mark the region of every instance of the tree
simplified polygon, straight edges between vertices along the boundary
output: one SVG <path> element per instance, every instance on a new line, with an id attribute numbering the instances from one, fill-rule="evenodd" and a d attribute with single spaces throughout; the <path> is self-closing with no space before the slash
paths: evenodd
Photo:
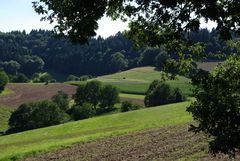
<path id="1" fill-rule="evenodd" d="M 114 107 L 114 105 L 120 101 L 119 94 L 119 92 L 117 88 L 112 86 L 113 85 L 104 85 L 106 86 L 102 87 L 101 91 L 100 100 L 100 107 L 106 109 L 110 109 Z"/>
<path id="2" fill-rule="evenodd" d="M 150 85 L 145 97 L 144 102 L 147 107 L 155 106 L 160 105 L 166 104 L 170 103 L 181 102 L 185 100 L 185 98 L 179 89 L 174 89 L 167 84 L 161 81 L 155 80 Z"/>
<path id="3" fill-rule="evenodd" d="M 92 117 L 96 114 L 96 112 L 92 105 L 92 104 L 87 103 L 83 103 L 82 106 L 76 105 L 78 106 L 74 106 L 71 110 L 71 116 L 73 120 L 77 120 L 86 119 Z"/>
<path id="4" fill-rule="evenodd" d="M 18 62 L 12 60 L 8 62 L 2 62 L 1 61 L 0 66 L 3 67 L 4 71 L 8 72 L 7 73 L 16 75 L 21 66 Z"/>
<path id="5" fill-rule="evenodd" d="M 73 97 L 75 101 L 76 104 L 81 106 L 85 101 L 86 103 L 87 98 L 86 97 L 85 89 L 85 85 L 79 85 L 77 89 L 76 93 Z"/>
<path id="6" fill-rule="evenodd" d="M 25 83 L 29 82 L 29 80 L 27 76 L 21 73 L 17 74 L 15 77 L 14 75 L 10 77 L 10 81 L 16 83 Z"/>
<path id="7" fill-rule="evenodd" d="M 240 85 L 239 81 L 240 75 L 240 57 L 231 57 L 225 62 L 219 66 L 213 71 L 211 73 L 205 72 L 200 71 L 197 77 L 193 77 L 192 81 L 196 88 L 194 95 L 196 99 L 196 101 L 190 105 L 187 109 L 188 112 L 192 113 L 194 120 L 196 120 L 198 124 L 196 125 L 191 125 L 191 130 L 195 132 L 203 132 L 207 134 L 211 137 L 210 146 L 210 152 L 215 153 L 221 152 L 229 154 L 234 154 L 238 148 L 240 150 L 240 112 L 239 108 L 240 104 Z"/>
<path id="8" fill-rule="evenodd" d="M 101 96 L 101 90 L 102 86 L 101 82 L 94 80 L 93 81 L 87 82 L 86 85 L 79 85 L 79 86 L 75 95 L 74 96 L 75 102 L 76 104 L 81 106 L 82 104 L 86 102 L 90 103 L 94 106 L 95 110 L 96 108 L 99 103 Z"/>
<path id="9" fill-rule="evenodd" d="M 122 53 L 118 52 L 116 53 L 112 55 L 111 54 L 110 69 L 114 72 L 118 72 L 127 68 L 128 64 L 127 58 L 126 60 L 125 57 Z"/>
<path id="10" fill-rule="evenodd" d="M 204 0 L 174 1 L 168 1 L 164 0 L 158 1 L 118 0 L 109 1 L 105 0 L 94 1 L 94 0 L 89 1 L 85 0 L 77 1 L 71 0 L 67 1 L 49 0 L 37 0 L 32 4 L 37 13 L 44 15 L 43 20 L 48 20 L 51 22 L 57 22 L 54 31 L 60 35 L 68 36 L 72 41 L 84 43 L 90 38 L 96 35 L 96 31 L 98 27 L 98 20 L 102 18 L 106 14 L 114 19 L 121 18 L 124 20 L 128 19 L 130 22 L 129 26 L 130 30 L 130 34 L 133 39 L 137 38 L 138 42 L 142 44 L 146 43 L 154 46 L 164 41 L 159 40 L 167 40 L 179 38 L 182 32 L 197 31 L 200 27 L 200 19 L 203 19 L 207 22 L 211 20 L 217 22 L 217 30 L 220 34 L 222 38 L 227 39 L 231 38 L 231 32 L 239 31 L 240 24 L 239 19 L 240 1 L 232 1 L 224 0 L 220 1 L 216 0 L 208 1 Z M 165 34 L 159 34 L 160 31 Z"/>
<path id="11" fill-rule="evenodd" d="M 85 93 L 85 98 L 86 98 L 85 102 L 87 102 L 91 103 L 94 106 L 95 110 L 100 100 L 101 94 L 102 83 L 96 80 L 93 81 L 91 81 L 86 84 L 84 89 Z"/>
<path id="12" fill-rule="evenodd" d="M 61 110 L 67 112 L 65 111 L 69 110 L 69 105 L 68 94 L 62 91 L 58 91 L 58 92 L 57 94 L 53 96 L 51 100 L 58 105 L 58 106 Z"/>
<path id="13" fill-rule="evenodd" d="M 0 70 L 0 91 L 1 93 L 4 89 L 9 80 L 9 79 L 6 73 L 2 70 Z"/>
<path id="14" fill-rule="evenodd" d="M 156 68 L 160 70 L 163 70 L 167 63 L 168 59 L 170 59 L 170 58 L 167 53 L 166 51 L 162 51 L 156 56 L 155 60 L 156 58 Z"/>
<path id="15" fill-rule="evenodd" d="M 160 49 L 156 48 L 146 48 L 141 55 L 140 65 L 145 66 L 154 66 L 156 63 L 156 58 L 159 54 L 160 53 Z"/>
<path id="16" fill-rule="evenodd" d="M 69 120 L 69 116 L 58 107 L 55 103 L 48 101 L 43 101 L 41 102 L 33 103 L 29 103 L 21 105 L 16 111 L 14 111 L 10 117 L 9 121 L 9 125 L 10 129 L 6 132 L 9 133 L 18 132 L 28 130 L 55 125 L 63 123 Z"/>

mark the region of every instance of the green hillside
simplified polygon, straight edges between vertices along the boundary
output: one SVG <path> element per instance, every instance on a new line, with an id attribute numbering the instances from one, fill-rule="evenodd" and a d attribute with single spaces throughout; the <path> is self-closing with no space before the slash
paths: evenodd
<path id="1" fill-rule="evenodd" d="M 126 93 L 144 94 L 146 91 L 149 85 L 153 80 L 157 79 L 161 79 L 161 72 L 154 70 L 154 67 L 138 67 L 140 68 L 136 68 L 126 71 L 122 72 L 104 76 L 98 77 L 94 79 L 101 81 L 105 84 L 110 84 L 115 86 L 119 88 L 121 92 Z M 178 75 L 177 80 L 166 81 L 171 85 L 171 86 L 180 88 L 183 92 L 183 93 L 188 95 L 191 94 L 191 89 L 190 80 L 184 77 Z M 66 83 L 76 85 L 79 84 L 83 84 L 86 82 L 81 82 L 74 81 Z"/>
<path id="2" fill-rule="evenodd" d="M 3 131 L 7 130 L 8 128 L 8 120 L 10 116 L 12 111 L 13 111 L 13 108 L 5 107 L 0 107 L 0 132 Z"/>
<path id="3" fill-rule="evenodd" d="M 76 122 L 72 122 L 56 126 L 29 131 L 6 136 L 0 136 L 0 147 L 1 151 L 0 156 L 0 160 L 5 160 L 14 159 L 28 155 L 34 154 L 39 152 L 43 152 L 69 145 L 80 142 L 84 141 L 88 141 L 94 139 L 106 137 L 113 136 L 126 133 L 131 132 L 165 126 L 183 124 L 191 121 L 192 117 L 185 111 L 186 107 L 191 102 L 185 102 L 183 103 L 173 104 L 140 110 L 132 112 L 116 114 L 98 117 L 93 118 Z"/>

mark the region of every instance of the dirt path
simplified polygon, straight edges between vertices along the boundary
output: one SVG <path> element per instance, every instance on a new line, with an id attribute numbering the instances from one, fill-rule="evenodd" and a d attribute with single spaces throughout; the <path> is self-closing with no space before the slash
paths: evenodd
<path id="1" fill-rule="evenodd" d="M 21 84 L 13 83 L 10 83 L 6 86 L 14 92 L 10 94 L 5 96 L 1 96 L 0 99 L 0 103 L 1 105 L 5 105 L 9 107 L 17 108 L 20 105 L 24 103 L 43 100 L 49 99 L 59 91 L 63 91 L 68 94 L 70 98 L 75 92 L 77 87 L 75 86 L 59 83 L 45 85 L 43 84 L 33 84 L 19 83 Z"/>
<path id="2" fill-rule="evenodd" d="M 167 127 L 159 129 L 142 132 L 109 138 L 91 142 L 81 143 L 68 148 L 45 154 L 35 157 L 25 159 L 24 161 L 46 161 L 51 160 L 86 161 L 123 161 L 121 160 L 130 161 L 144 161 L 157 160 L 161 161 L 184 160 L 217 160 L 225 161 L 230 160 L 227 156 L 219 155 L 215 158 L 206 153 L 207 149 L 207 145 L 206 138 L 202 135 L 195 135 L 192 133 L 188 132 L 188 125 L 181 126 Z M 240 160 L 239 154 L 235 160 Z"/>

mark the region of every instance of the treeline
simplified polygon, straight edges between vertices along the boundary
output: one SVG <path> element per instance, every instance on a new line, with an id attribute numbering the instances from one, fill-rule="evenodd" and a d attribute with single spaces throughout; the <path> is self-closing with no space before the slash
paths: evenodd
<path id="1" fill-rule="evenodd" d="M 23 32 L 15 31 L 8 33 L 0 33 L 0 68 L 4 69 L 8 74 L 15 75 L 22 73 L 31 78 L 34 73 L 51 70 L 60 73 L 78 75 L 100 75 L 112 73 L 139 66 L 145 66 L 147 65 L 156 66 L 156 58 L 161 51 L 160 49 L 144 48 L 136 50 L 134 48 L 132 42 L 127 39 L 120 33 L 117 34 L 106 39 L 100 37 L 93 39 L 86 45 L 77 45 L 71 44 L 68 40 L 56 38 L 51 31 L 41 30 L 32 30 L 28 35 L 24 30 Z M 225 47 L 218 39 L 217 33 L 214 30 L 210 32 L 206 29 L 202 29 L 199 33 L 190 33 L 190 37 L 196 42 L 203 42 L 207 44 L 206 53 L 212 53 L 225 51 Z"/>

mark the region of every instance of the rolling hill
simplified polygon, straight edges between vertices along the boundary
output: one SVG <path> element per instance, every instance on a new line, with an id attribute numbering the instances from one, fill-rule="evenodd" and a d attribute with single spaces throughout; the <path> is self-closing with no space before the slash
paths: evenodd
<path id="1" fill-rule="evenodd" d="M 150 83 L 154 80 L 159 79 L 161 79 L 161 72 L 158 71 L 153 68 L 155 67 L 138 67 L 140 68 L 136 68 L 126 71 L 117 73 L 109 75 L 101 76 L 96 78 L 93 80 L 98 80 L 104 83 L 105 84 L 110 84 L 115 86 L 119 88 L 122 93 L 143 94 L 145 93 L 148 88 Z M 191 89 L 190 80 L 184 77 L 178 75 L 177 80 L 168 80 L 167 83 L 174 87 L 180 88 L 183 92 L 184 94 L 189 95 L 191 94 Z M 81 81 L 72 81 L 70 82 L 66 82 L 66 83 L 74 85 L 83 84 L 87 82 Z M 94 79 L 92 79 L 91 79 L 87 81 L 90 81 Z"/>
<path id="2" fill-rule="evenodd" d="M 186 102 L 182 103 L 174 104 L 140 110 L 132 112 L 116 114 L 98 117 L 80 121 L 68 123 L 56 126 L 45 128 L 28 131 L 11 135 L 4 136 L 0 136 L 0 147 L 1 151 L 0 156 L 0 160 L 4 160 L 15 159 L 40 152 L 43 152 L 64 147 L 76 143 L 107 137 L 115 136 L 126 133 L 155 128 L 166 126 L 183 124 L 191 122 L 192 118 L 185 110 L 186 106 L 188 106 L 190 102 Z"/>

